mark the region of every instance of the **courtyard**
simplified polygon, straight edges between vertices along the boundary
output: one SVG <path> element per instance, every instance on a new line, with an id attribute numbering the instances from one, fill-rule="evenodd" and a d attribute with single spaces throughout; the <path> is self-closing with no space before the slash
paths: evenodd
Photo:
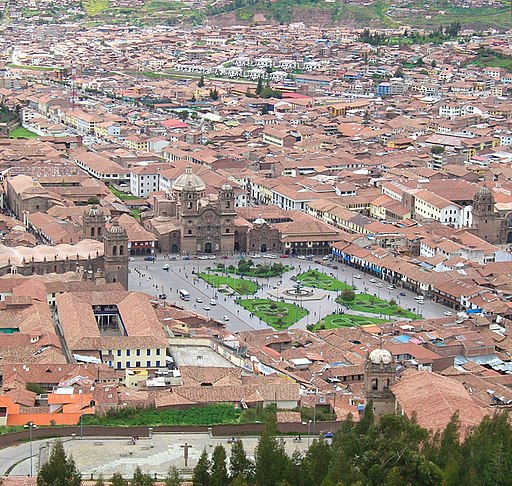
<path id="1" fill-rule="evenodd" d="M 311 269 L 294 277 L 293 276 L 293 280 L 300 282 L 307 287 L 311 287 L 320 289 L 328 291 L 341 291 L 347 289 L 351 289 L 351 286 L 317 270 Z"/>
<path id="2" fill-rule="evenodd" d="M 308 311 L 296 305 L 288 303 L 275 301 L 268 299 L 239 299 L 237 303 L 276 330 L 284 330 L 307 315 Z"/>
<path id="3" fill-rule="evenodd" d="M 418 319 L 420 316 L 412 312 L 399 307 L 395 301 L 387 301 L 369 294 L 364 293 L 362 294 L 356 294 L 354 300 L 345 300 L 341 294 L 336 301 L 341 304 L 345 305 L 349 310 L 367 313 L 384 315 L 412 319 Z"/>
<path id="4" fill-rule="evenodd" d="M 326 316 L 309 329 L 313 331 L 328 329 L 333 329 L 343 327 L 350 327 L 380 324 L 386 322 L 386 320 L 382 319 L 363 316 L 350 314 L 333 314 Z"/>
<path id="5" fill-rule="evenodd" d="M 240 295 L 247 295 L 256 293 L 259 289 L 259 285 L 249 280 L 229 276 L 206 273 L 200 273 L 196 275 L 215 288 L 221 289 L 227 287 L 231 288 Z"/>

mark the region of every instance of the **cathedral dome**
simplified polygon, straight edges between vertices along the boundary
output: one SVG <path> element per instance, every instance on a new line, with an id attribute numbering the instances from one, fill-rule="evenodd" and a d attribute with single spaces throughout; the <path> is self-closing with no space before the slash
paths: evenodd
<path id="1" fill-rule="evenodd" d="M 187 166 L 185 173 L 181 175 L 176 179 L 172 185 L 172 189 L 180 192 L 184 190 L 192 190 L 197 192 L 201 192 L 205 190 L 205 184 L 201 178 L 197 175 L 192 172 L 192 166 Z"/>
<path id="2" fill-rule="evenodd" d="M 221 190 L 224 191 L 231 191 L 233 189 L 231 185 L 227 183 L 226 183 L 222 185 Z"/>
<path id="3" fill-rule="evenodd" d="M 392 355 L 391 354 L 388 350 L 384 349 L 375 349 L 369 354 L 369 358 L 372 363 L 375 364 L 388 364 L 392 363 L 393 359 Z"/>

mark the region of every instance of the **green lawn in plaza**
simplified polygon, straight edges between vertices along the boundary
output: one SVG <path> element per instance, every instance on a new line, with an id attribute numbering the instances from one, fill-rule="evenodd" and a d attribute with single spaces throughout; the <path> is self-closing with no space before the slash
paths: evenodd
<path id="1" fill-rule="evenodd" d="M 312 287 L 324 290 L 331 291 L 335 291 L 349 289 L 351 288 L 351 286 L 319 271 L 311 269 L 294 277 L 293 276 L 293 280 L 303 283 L 307 287 Z"/>
<path id="2" fill-rule="evenodd" d="M 388 321 L 384 319 L 372 318 L 363 316 L 346 314 L 331 314 L 322 319 L 309 329 L 313 331 L 328 329 L 333 329 L 341 327 L 352 327 L 383 323 Z"/>
<path id="3" fill-rule="evenodd" d="M 363 293 L 361 294 L 356 294 L 355 299 L 351 301 L 347 300 L 343 300 L 341 294 L 336 301 L 355 311 L 393 316 L 412 319 L 416 319 L 420 317 L 416 314 L 399 307 L 396 303 L 390 302 L 368 294 Z"/>
<path id="4" fill-rule="evenodd" d="M 212 274 L 202 273 L 198 273 L 197 275 L 208 283 L 212 285 L 217 288 L 225 285 L 231 288 L 239 294 L 242 295 L 254 294 L 258 290 L 259 286 L 255 283 L 251 281 L 235 277 Z"/>
<path id="5" fill-rule="evenodd" d="M 239 299 L 238 304 L 261 319 L 276 330 L 284 330 L 307 315 L 308 311 L 291 303 L 278 302 L 267 299 Z"/>
<path id="6" fill-rule="evenodd" d="M 18 127 L 16 128 L 10 132 L 9 137 L 12 138 L 37 138 L 38 136 L 37 134 L 22 127 Z"/>

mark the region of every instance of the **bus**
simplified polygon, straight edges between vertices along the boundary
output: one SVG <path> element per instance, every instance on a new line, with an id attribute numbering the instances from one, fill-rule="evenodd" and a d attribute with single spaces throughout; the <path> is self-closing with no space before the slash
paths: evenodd
<path id="1" fill-rule="evenodd" d="M 178 292 L 181 299 L 185 301 L 191 300 L 190 299 L 190 293 L 187 291 L 183 289 L 180 289 Z"/>

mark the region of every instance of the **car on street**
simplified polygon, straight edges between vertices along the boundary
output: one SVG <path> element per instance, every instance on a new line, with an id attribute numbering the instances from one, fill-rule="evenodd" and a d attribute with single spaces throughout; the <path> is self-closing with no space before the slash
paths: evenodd
<path id="1" fill-rule="evenodd" d="M 208 305 L 204 305 L 203 308 L 204 310 L 209 311 L 211 310 L 210 306 Z"/>
<path id="2" fill-rule="evenodd" d="M 305 260 L 307 258 L 303 255 L 298 255 L 297 258 L 301 260 Z"/>
<path id="3" fill-rule="evenodd" d="M 289 258 L 289 255 L 285 254 L 283 254 L 279 256 L 281 257 L 279 258 L 287 259 L 285 258 Z"/>
<path id="4" fill-rule="evenodd" d="M 444 314 L 446 316 L 453 316 L 453 312 L 449 311 L 445 311 Z"/>
<path id="5" fill-rule="evenodd" d="M 392 290 L 396 288 L 395 287 L 394 285 L 389 285 L 387 286 L 388 290 Z"/>
<path id="6" fill-rule="evenodd" d="M 186 260 L 190 260 L 191 258 L 190 256 L 186 255 L 181 259 Z"/>
<path id="7" fill-rule="evenodd" d="M 252 257 L 252 258 L 257 259 L 261 258 L 262 256 L 261 254 L 257 253 L 255 253 Z"/>
<path id="8" fill-rule="evenodd" d="M 372 278 L 368 281 L 371 283 L 376 283 L 376 280 Z"/>
<path id="9" fill-rule="evenodd" d="M 153 262 L 157 259 L 153 256 L 146 256 L 145 258 L 144 256 L 144 261 L 149 261 Z"/>
<path id="10" fill-rule="evenodd" d="M 225 315 L 223 318 L 224 321 L 226 322 L 230 320 L 229 316 Z"/>
<path id="11" fill-rule="evenodd" d="M 208 258 L 208 256 L 204 255 L 202 255 L 197 258 L 200 260 L 207 260 Z"/>
<path id="12" fill-rule="evenodd" d="M 202 298 L 197 297 L 196 300 L 197 303 L 203 303 L 203 302 Z"/>
<path id="13" fill-rule="evenodd" d="M 418 301 L 423 301 L 424 299 L 425 298 L 421 295 L 418 295 L 413 298 Z"/>
<path id="14" fill-rule="evenodd" d="M 164 264 L 162 268 L 164 270 L 169 271 L 170 266 L 168 265 L 170 264 Z"/>
<path id="15" fill-rule="evenodd" d="M 406 296 L 405 292 L 401 292 L 400 291 L 399 296 L 404 297 Z"/>
<path id="16" fill-rule="evenodd" d="M 224 259 L 228 259 L 228 256 L 226 255 L 224 255 L 220 258 Z"/>
<path id="17" fill-rule="evenodd" d="M 208 254 L 207 259 L 211 260 L 215 260 L 216 259 L 216 255 L 209 255 Z"/>
<path id="18" fill-rule="evenodd" d="M 131 262 L 135 261 L 135 258 L 134 257 L 130 257 L 129 260 Z"/>
<path id="19" fill-rule="evenodd" d="M 378 288 L 382 288 L 383 287 L 382 283 L 377 283 L 374 285 Z"/>
<path id="20" fill-rule="evenodd" d="M 210 305 L 213 306 L 217 305 L 217 301 L 214 299 L 210 299 L 209 302 Z"/>
<path id="21" fill-rule="evenodd" d="M 163 294 L 159 294 L 159 299 L 163 300 L 167 299 L 167 296 L 164 292 Z"/>
<path id="22" fill-rule="evenodd" d="M 354 277 L 356 279 L 362 279 L 362 276 L 359 274 L 355 274 Z"/>

